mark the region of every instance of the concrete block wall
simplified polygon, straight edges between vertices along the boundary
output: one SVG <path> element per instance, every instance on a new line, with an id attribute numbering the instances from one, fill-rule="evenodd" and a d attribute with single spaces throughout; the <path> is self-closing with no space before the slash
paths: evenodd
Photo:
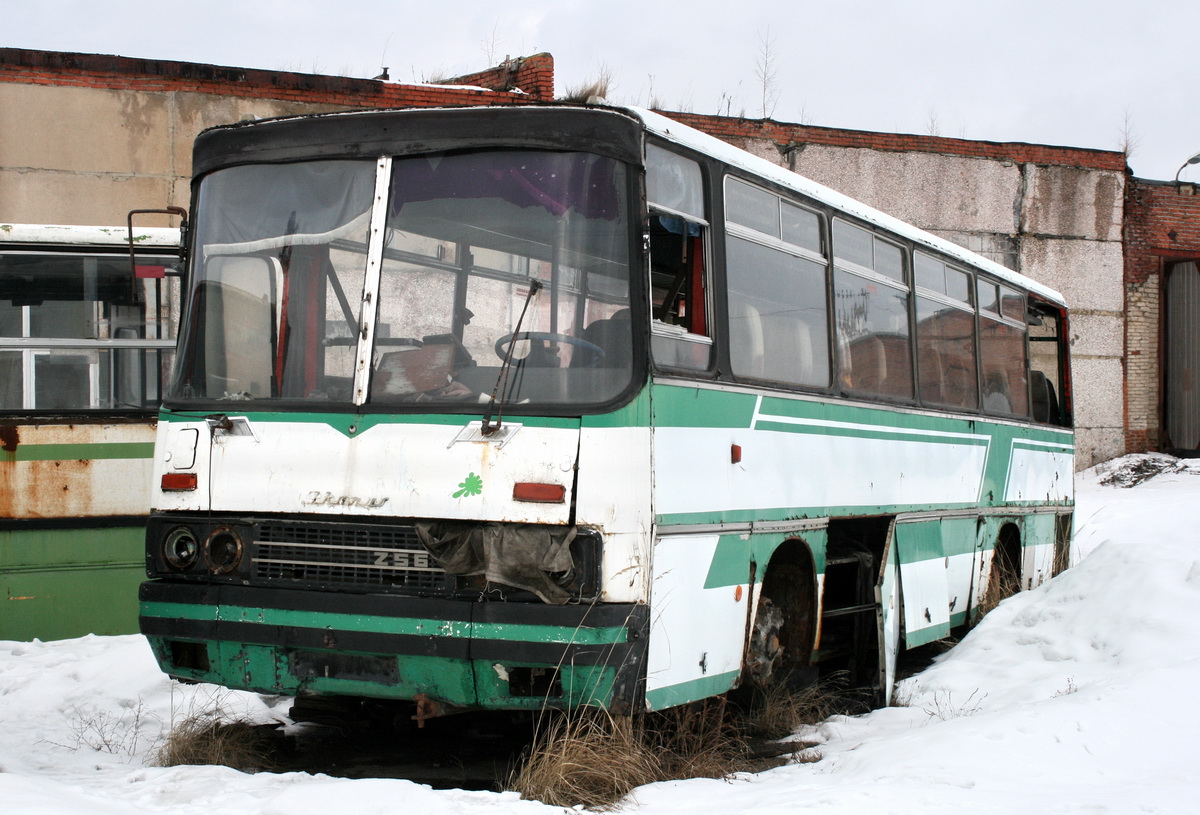
<path id="1" fill-rule="evenodd" d="M 0 221 L 97 225 L 123 224 L 129 209 L 189 205 L 192 142 L 202 129 L 251 116 L 261 118 L 355 109 L 532 103 L 553 99 L 553 58 L 547 53 L 506 61 L 505 65 L 455 80 L 457 85 L 408 85 L 364 79 L 266 71 L 120 57 L 0 48 Z M 147 217 L 138 223 L 145 226 L 168 225 L 166 220 Z"/>

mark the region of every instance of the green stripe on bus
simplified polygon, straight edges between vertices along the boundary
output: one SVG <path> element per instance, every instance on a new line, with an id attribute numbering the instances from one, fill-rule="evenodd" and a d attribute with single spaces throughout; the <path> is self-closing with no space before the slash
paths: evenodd
<path id="1" fill-rule="evenodd" d="M 430 425 L 466 427 L 481 422 L 484 406 L 480 405 L 480 414 L 375 414 L 265 411 L 243 411 L 229 410 L 226 415 L 244 417 L 252 423 L 267 423 L 324 424 L 347 436 L 360 436 L 378 425 Z M 577 429 L 580 425 L 579 417 L 548 417 L 504 415 L 504 423 L 546 428 Z M 211 411 L 199 412 L 163 408 L 159 415 L 160 422 L 198 422 L 211 415 Z"/>
<path id="2" fill-rule="evenodd" d="M 740 671 L 732 671 L 683 682 L 646 692 L 647 706 L 653 710 L 659 710 L 720 694 L 730 689 L 740 675 Z"/>
<path id="3" fill-rule="evenodd" d="M 617 644 L 627 640 L 627 629 L 623 627 L 596 628 L 454 621 L 261 608 L 201 605 L 164 602 L 142 603 L 143 616 L 204 621 L 233 622 L 302 628 L 333 629 L 373 633 L 436 637 L 469 638 L 500 641 L 595 645 Z"/>
<path id="4" fill-rule="evenodd" d="M 0 462 L 29 461 L 152 459 L 155 445 L 151 442 L 132 442 L 126 443 L 112 442 L 108 443 L 39 444 L 20 444 L 13 450 L 0 450 Z"/>
<path id="5" fill-rule="evenodd" d="M 714 389 L 656 384 L 651 386 L 651 401 L 655 426 L 710 428 L 749 428 L 753 420 L 757 397 L 753 394 Z"/>
<path id="6" fill-rule="evenodd" d="M 881 427 L 867 427 L 820 423 L 802 424 L 778 422 L 761 418 L 755 423 L 754 430 L 837 437 L 845 437 L 875 440 L 914 442 L 928 444 L 938 444 L 986 446 L 990 440 L 984 436 L 968 436 L 960 434 L 934 434 Z"/>

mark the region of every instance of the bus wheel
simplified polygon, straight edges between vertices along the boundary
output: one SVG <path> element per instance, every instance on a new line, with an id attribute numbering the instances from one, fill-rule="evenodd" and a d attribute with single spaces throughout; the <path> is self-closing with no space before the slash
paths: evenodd
<path id="1" fill-rule="evenodd" d="M 795 562 L 774 563 L 769 569 L 759 596 L 753 628 L 750 632 L 746 659 L 745 674 L 753 685 L 762 688 L 787 682 L 796 670 L 807 665 L 807 655 L 811 651 L 813 636 L 813 599 L 805 569 Z"/>
<path id="2" fill-rule="evenodd" d="M 784 621 L 783 614 L 770 598 L 764 594 L 759 597 L 753 628 L 751 632 L 746 662 L 746 672 L 751 683 L 761 688 L 767 687 L 776 668 L 784 656 L 781 638 L 781 631 Z"/>

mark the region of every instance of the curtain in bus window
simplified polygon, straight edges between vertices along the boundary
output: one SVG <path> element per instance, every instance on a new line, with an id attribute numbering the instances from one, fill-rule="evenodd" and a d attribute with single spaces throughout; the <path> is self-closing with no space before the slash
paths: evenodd
<path id="1" fill-rule="evenodd" d="M 280 248 L 284 246 L 325 243 L 339 236 L 365 227 L 374 188 L 374 162 L 318 161 L 276 165 L 252 165 L 218 170 L 202 180 L 199 208 L 205 216 L 197 219 L 199 243 L 206 255 L 244 253 Z"/>
<path id="2" fill-rule="evenodd" d="M 893 397 L 911 398 L 913 394 L 912 370 L 907 311 L 907 292 L 874 279 L 839 270 L 835 275 L 834 302 L 835 322 L 839 344 L 840 372 L 843 386 L 852 390 Z"/>
<path id="3" fill-rule="evenodd" d="M 975 317 L 973 310 L 924 297 L 917 297 L 917 343 L 920 398 L 926 403 L 953 407 L 974 408 L 978 406 L 978 393 L 974 335 Z"/>
<path id="4" fill-rule="evenodd" d="M 727 246 L 727 273 L 729 289 L 729 339 L 732 365 L 735 375 L 817 387 L 828 387 L 830 374 L 824 265 L 747 240 L 730 236 Z"/>
<path id="5" fill-rule="evenodd" d="M 984 316 L 980 319 L 980 346 L 983 388 L 983 406 L 988 412 L 1010 415 L 1029 415 L 1025 329 Z"/>
<path id="6" fill-rule="evenodd" d="M 648 201 L 659 206 L 700 219 L 705 217 L 702 176 L 699 163 L 649 143 L 646 148 L 646 180 Z"/>
<path id="7" fill-rule="evenodd" d="M 434 156 L 398 161 L 393 170 L 391 212 L 399 213 L 407 203 L 437 200 L 501 200 L 523 208 L 539 207 L 555 217 L 573 211 L 588 218 L 616 219 L 619 214 L 619 196 L 614 176 L 618 162 L 602 157 L 574 153 L 488 152 L 447 157 Z"/>

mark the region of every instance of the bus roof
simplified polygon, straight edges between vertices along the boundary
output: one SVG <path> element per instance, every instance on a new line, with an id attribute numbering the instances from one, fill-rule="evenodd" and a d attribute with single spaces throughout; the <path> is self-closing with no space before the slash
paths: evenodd
<path id="1" fill-rule="evenodd" d="M 117 227 L 73 225 L 19 224 L 0 223 L 0 244 L 40 244 L 69 246 L 128 246 L 128 228 L 123 226 Z M 180 230 L 176 228 L 136 227 L 134 231 L 134 243 L 139 246 L 178 248 L 180 240 Z"/>
<path id="2" fill-rule="evenodd" d="M 1059 292 L 967 249 L 909 224 L 854 199 L 702 132 L 653 111 L 637 108 L 628 108 L 629 112 L 641 119 L 648 131 L 664 139 L 709 155 L 725 163 L 766 179 L 845 212 L 850 215 L 985 271 L 1000 279 L 1064 307 L 1066 301 Z"/>

